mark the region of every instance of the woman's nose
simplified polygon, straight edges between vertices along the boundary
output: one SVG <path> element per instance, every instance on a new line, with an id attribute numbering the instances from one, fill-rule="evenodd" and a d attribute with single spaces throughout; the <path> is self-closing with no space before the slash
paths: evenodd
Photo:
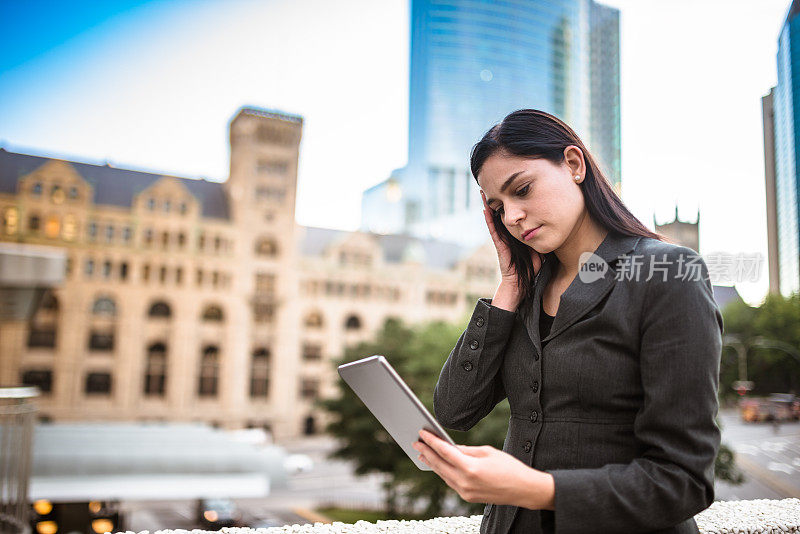
<path id="1" fill-rule="evenodd" d="M 524 218 L 524 210 L 514 207 L 510 206 L 506 208 L 505 214 L 506 224 L 508 226 L 514 225 L 518 223 Z"/>

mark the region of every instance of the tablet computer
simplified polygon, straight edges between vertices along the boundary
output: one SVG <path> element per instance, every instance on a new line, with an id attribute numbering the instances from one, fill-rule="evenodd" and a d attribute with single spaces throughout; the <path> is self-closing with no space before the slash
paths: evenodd
<path id="1" fill-rule="evenodd" d="M 376 355 L 338 366 L 338 371 L 340 375 L 419 469 L 431 472 L 432 468 L 418 460 L 419 453 L 412 446 L 415 442 L 420 441 L 419 430 L 423 428 L 451 444 L 456 445 L 450 437 L 402 379 L 383 355 Z"/>

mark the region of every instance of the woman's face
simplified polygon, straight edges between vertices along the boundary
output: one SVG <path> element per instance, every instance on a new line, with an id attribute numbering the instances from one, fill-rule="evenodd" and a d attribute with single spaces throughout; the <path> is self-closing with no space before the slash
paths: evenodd
<path id="1" fill-rule="evenodd" d="M 581 182 L 586 174 L 581 149 L 572 145 L 565 149 L 565 160 L 560 164 L 555 164 L 545 159 L 534 159 L 515 156 L 502 152 L 497 152 L 486 160 L 478 175 L 478 182 L 492 211 L 497 215 L 513 237 L 543 254 L 559 248 L 576 227 L 585 209 L 583 195 L 574 176 L 579 175 Z M 524 235 L 535 229 L 531 235 Z"/>

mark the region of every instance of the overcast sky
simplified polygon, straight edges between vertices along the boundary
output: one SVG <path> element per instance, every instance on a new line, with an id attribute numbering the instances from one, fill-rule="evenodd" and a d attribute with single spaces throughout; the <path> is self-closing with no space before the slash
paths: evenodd
<path id="1" fill-rule="evenodd" d="M 0 2 L 0 144 L 11 150 L 190 177 L 226 180 L 228 169 L 227 123 L 243 104 L 301 114 L 305 120 L 299 171 L 297 218 L 300 224 L 352 230 L 359 226 L 361 192 L 405 164 L 407 150 L 409 33 L 407 0 L 283 0 L 54 2 Z M 767 256 L 760 98 L 775 84 L 777 39 L 789 2 L 785 0 L 607 0 L 621 11 L 622 199 L 647 226 L 670 219 L 677 203 L 682 220 L 693 220 L 700 209 L 700 253 L 758 253 Z M 763 264 L 759 282 L 736 284 L 746 301 L 757 305 L 767 291 L 767 265 Z"/>

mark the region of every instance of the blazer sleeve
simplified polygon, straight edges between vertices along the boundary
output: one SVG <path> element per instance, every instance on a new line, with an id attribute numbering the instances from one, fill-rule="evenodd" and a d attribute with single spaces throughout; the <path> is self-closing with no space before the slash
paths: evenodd
<path id="1" fill-rule="evenodd" d="M 491 305 L 491 299 L 480 298 L 477 303 L 467 327 L 462 333 L 442 369 L 433 393 L 433 405 L 436 418 L 444 427 L 455 430 L 467 431 L 489 413 L 506 395 L 499 372 L 502 362 L 504 353 L 517 312 L 511 312 Z"/>
<path id="2" fill-rule="evenodd" d="M 714 499 L 714 465 L 720 442 L 720 431 L 715 421 L 718 410 L 719 369 L 722 341 L 723 319 L 714 298 L 706 264 L 695 251 L 687 247 L 675 247 L 665 254 L 655 253 L 654 263 L 666 264 L 664 273 L 655 272 L 646 284 L 640 323 L 640 360 L 643 403 L 634 421 L 635 435 L 644 452 L 629 464 L 608 464 L 600 468 L 551 470 L 555 489 L 554 504 L 555 532 L 561 534 L 590 531 L 603 532 L 642 532 L 665 528 L 681 523 L 711 505 Z M 642 272 L 640 280 L 646 280 L 649 273 Z M 689 265 L 692 261 L 696 266 L 693 274 Z"/>

